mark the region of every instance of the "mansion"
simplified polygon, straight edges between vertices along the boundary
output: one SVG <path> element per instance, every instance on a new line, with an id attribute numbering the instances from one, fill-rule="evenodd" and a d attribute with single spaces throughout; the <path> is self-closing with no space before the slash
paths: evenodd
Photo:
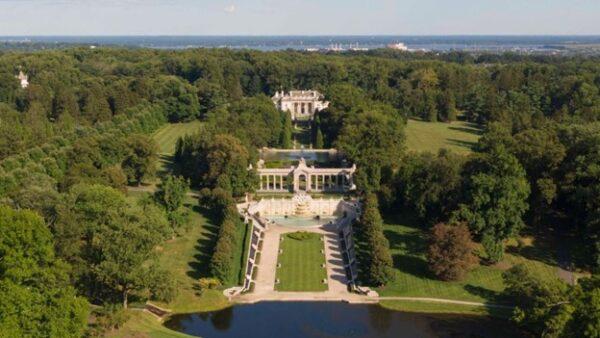
<path id="1" fill-rule="evenodd" d="M 324 96 L 319 92 L 315 90 L 293 90 L 288 93 L 283 92 L 277 92 L 272 98 L 273 102 L 280 111 L 289 111 L 291 115 L 292 120 L 307 119 L 312 120 L 317 112 L 327 108 L 330 102 L 324 101 Z"/>

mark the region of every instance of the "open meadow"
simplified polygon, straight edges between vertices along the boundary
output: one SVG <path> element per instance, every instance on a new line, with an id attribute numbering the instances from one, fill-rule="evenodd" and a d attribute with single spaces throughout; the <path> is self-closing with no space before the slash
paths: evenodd
<path id="1" fill-rule="evenodd" d="M 471 152 L 473 146 L 477 143 L 482 131 L 472 123 L 461 121 L 456 121 L 451 123 L 433 122 L 429 122 L 413 119 L 409 119 L 406 128 L 406 142 L 407 150 L 412 151 L 427 151 L 435 153 L 442 148 L 448 149 L 460 154 L 467 154 Z"/>

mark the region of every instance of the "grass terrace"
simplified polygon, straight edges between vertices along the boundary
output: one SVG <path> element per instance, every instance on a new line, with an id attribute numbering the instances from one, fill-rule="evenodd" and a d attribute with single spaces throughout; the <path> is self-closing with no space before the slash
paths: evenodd
<path id="1" fill-rule="evenodd" d="M 406 129 L 406 143 L 408 151 L 427 151 L 437 153 L 439 149 L 445 148 L 460 154 L 467 154 L 471 152 L 473 147 L 477 142 L 482 132 L 476 125 L 468 122 L 460 121 L 456 121 L 451 123 L 431 122 L 410 119 L 407 124 Z"/>
<path id="2" fill-rule="evenodd" d="M 322 281 L 327 278 L 326 268 L 322 266 L 325 264 L 324 243 L 321 239 L 322 234 L 303 232 L 297 232 L 281 235 L 283 239 L 280 244 L 280 249 L 283 252 L 279 254 L 278 265 L 281 264 L 281 267 L 277 268 L 277 277 L 281 282 L 275 286 L 277 291 L 292 291 L 296 292 L 305 291 L 326 291 L 329 287 Z"/>

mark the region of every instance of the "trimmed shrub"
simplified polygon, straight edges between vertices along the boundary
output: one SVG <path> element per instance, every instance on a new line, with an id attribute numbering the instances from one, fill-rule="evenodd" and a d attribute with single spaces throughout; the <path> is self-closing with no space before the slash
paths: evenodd
<path id="1" fill-rule="evenodd" d="M 301 241 L 309 239 L 312 237 L 311 233 L 304 231 L 300 231 L 292 233 L 291 233 L 286 236 L 288 237 L 295 240 Z"/>

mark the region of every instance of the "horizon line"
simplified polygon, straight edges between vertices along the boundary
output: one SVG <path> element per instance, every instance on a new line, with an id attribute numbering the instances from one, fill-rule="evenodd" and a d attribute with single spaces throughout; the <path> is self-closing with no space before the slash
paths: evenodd
<path id="1" fill-rule="evenodd" d="M 464 34 L 460 33 L 454 34 L 390 34 L 387 33 L 383 34 L 87 34 L 83 35 L 69 34 L 28 34 L 6 35 L 0 35 L 0 37 L 400 37 L 481 37 L 600 37 L 600 33 L 590 34 L 495 34 Z"/>

